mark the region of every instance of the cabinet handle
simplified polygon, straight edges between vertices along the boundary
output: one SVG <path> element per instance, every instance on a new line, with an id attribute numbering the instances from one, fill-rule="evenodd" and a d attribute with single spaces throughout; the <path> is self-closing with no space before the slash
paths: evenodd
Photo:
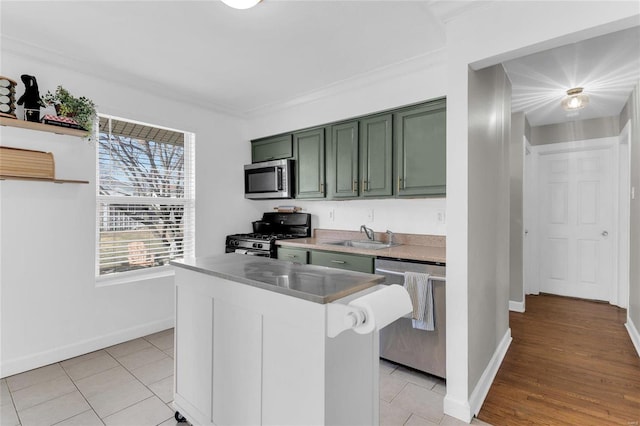
<path id="1" fill-rule="evenodd" d="M 345 261 L 337 260 L 331 260 L 331 263 L 341 264 L 345 264 L 346 263 Z"/>
<path id="2" fill-rule="evenodd" d="M 324 183 L 320 183 L 320 192 L 323 193 L 324 193 Z"/>
<path id="3" fill-rule="evenodd" d="M 397 184 L 397 191 L 399 194 L 400 190 L 400 185 L 401 179 L 402 178 L 398 177 Z"/>
<path id="4" fill-rule="evenodd" d="M 355 193 L 357 192 L 358 182 L 357 180 L 353 180 L 352 188 L 352 192 Z"/>
<path id="5" fill-rule="evenodd" d="M 363 180 L 361 183 L 362 188 L 361 191 L 363 194 L 365 191 L 365 182 L 367 181 Z"/>

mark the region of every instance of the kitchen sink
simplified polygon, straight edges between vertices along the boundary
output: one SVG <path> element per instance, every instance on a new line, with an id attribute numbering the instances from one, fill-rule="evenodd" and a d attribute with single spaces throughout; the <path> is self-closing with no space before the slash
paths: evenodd
<path id="1" fill-rule="evenodd" d="M 324 242 L 323 244 L 356 248 L 374 250 L 388 248 L 397 246 L 400 244 L 391 243 L 387 243 L 379 241 L 367 240 L 345 240 L 343 241 L 336 241 Z"/>

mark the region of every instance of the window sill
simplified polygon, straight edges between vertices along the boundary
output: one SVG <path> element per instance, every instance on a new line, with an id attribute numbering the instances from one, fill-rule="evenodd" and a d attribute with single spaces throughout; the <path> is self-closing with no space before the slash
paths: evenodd
<path id="1" fill-rule="evenodd" d="M 161 266 L 148 269 L 122 272 L 104 276 L 97 276 L 95 279 L 96 287 L 106 287 L 115 285 L 128 284 L 149 280 L 174 276 L 175 274 L 173 267 L 169 266 Z"/>

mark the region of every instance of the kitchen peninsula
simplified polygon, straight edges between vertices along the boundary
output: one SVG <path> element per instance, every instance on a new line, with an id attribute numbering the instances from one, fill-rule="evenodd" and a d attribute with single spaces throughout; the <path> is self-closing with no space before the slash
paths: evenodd
<path id="1" fill-rule="evenodd" d="M 378 377 L 379 337 L 377 331 L 361 335 L 349 329 L 336 335 L 331 333 L 332 313 L 339 312 L 348 302 L 379 289 L 384 277 L 317 266 L 305 265 L 231 253 L 223 255 L 172 262 L 175 270 L 176 294 L 176 355 L 175 404 L 177 411 L 193 424 L 276 424 L 280 425 L 307 424 L 378 424 Z M 344 318 L 340 317 L 339 325 L 344 324 Z"/>

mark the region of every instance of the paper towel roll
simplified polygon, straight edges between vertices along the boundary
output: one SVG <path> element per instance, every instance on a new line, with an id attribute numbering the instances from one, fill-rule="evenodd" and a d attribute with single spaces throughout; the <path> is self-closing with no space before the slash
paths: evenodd
<path id="1" fill-rule="evenodd" d="M 375 330 L 379 330 L 383 327 L 412 311 L 413 309 L 410 297 L 407 291 L 402 286 L 394 284 L 351 301 L 348 305 L 361 309 L 365 314 L 365 322 L 353 328 L 354 331 L 360 334 L 366 334 Z"/>

